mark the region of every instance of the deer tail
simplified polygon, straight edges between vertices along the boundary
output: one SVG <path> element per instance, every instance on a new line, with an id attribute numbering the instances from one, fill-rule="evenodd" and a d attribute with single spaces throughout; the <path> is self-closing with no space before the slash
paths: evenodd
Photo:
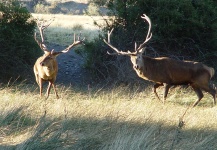
<path id="1" fill-rule="evenodd" d="M 210 79 L 214 76 L 215 72 L 214 68 L 210 67 L 209 66 L 208 72 L 209 70 L 210 78 Z"/>
<path id="2" fill-rule="evenodd" d="M 214 76 L 215 72 L 214 68 L 206 66 L 207 65 L 203 65 L 204 67 L 208 72 L 210 76 L 210 79 Z"/>

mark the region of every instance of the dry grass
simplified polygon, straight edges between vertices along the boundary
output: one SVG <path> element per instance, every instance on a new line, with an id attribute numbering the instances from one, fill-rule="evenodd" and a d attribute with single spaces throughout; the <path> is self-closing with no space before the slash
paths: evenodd
<path id="1" fill-rule="evenodd" d="M 73 89 L 70 87 L 58 86 L 61 95 L 61 99 L 56 99 L 53 93 L 48 100 L 40 99 L 38 95 L 38 89 L 31 85 L 26 84 L 10 87 L 6 87 L 0 90 L 1 97 L 0 118 L 1 143 L 0 148 L 15 149 L 95 149 L 115 150 L 160 149 L 198 149 L 215 149 L 217 146 L 216 140 L 217 134 L 217 115 L 216 106 L 211 108 L 212 99 L 207 94 L 200 105 L 188 112 L 185 117 L 185 126 L 182 128 L 178 128 L 179 117 L 183 114 L 186 109 L 195 99 L 195 94 L 190 92 L 190 89 L 173 89 L 170 93 L 167 103 L 163 105 L 157 101 L 149 88 L 144 91 L 137 87 L 127 87 L 123 86 L 107 89 L 97 88 L 89 90 Z"/>

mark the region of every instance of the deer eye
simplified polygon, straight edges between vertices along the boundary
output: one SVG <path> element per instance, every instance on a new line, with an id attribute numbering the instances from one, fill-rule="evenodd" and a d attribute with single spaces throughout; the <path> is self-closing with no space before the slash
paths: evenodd
<path id="1" fill-rule="evenodd" d="M 51 56 L 47 56 L 47 59 L 51 59 L 52 57 Z"/>

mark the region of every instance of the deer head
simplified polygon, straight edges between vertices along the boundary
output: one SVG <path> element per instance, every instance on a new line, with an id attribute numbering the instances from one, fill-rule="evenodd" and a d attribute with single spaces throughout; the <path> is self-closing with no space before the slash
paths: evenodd
<path id="1" fill-rule="evenodd" d="M 132 52 L 128 50 L 127 52 L 125 51 L 121 51 L 119 50 L 110 43 L 110 37 L 113 31 L 113 29 L 109 32 L 108 30 L 108 43 L 104 38 L 104 42 L 111 48 L 115 51 L 114 53 L 106 52 L 110 55 L 123 55 L 130 56 L 132 64 L 134 69 L 138 69 L 142 67 L 143 66 L 143 62 L 142 55 L 145 49 L 144 48 L 146 43 L 151 39 L 152 35 L 152 33 L 150 33 L 151 29 L 151 22 L 149 17 L 144 14 L 141 17 L 143 20 L 148 22 L 149 26 L 148 32 L 146 37 L 143 43 L 140 44 L 138 48 L 137 45 L 136 41 L 135 43 L 135 47 L 134 52 Z"/>

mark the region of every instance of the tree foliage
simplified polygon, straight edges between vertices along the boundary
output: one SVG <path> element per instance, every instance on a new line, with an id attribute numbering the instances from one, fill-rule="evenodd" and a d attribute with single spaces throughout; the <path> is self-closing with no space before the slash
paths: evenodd
<path id="1" fill-rule="evenodd" d="M 0 65 L 1 79 L 6 79 L 15 77 L 20 76 L 24 78 L 31 73 L 27 73 L 26 70 L 30 68 L 33 64 L 35 60 L 38 55 L 36 42 L 34 40 L 33 35 L 35 27 L 35 21 L 31 19 L 31 14 L 16 1 L 14 0 L 10 0 L 12 1 L 8 1 L 0 3 L 0 11 L 2 12 L 3 16 L 0 22 Z"/>

